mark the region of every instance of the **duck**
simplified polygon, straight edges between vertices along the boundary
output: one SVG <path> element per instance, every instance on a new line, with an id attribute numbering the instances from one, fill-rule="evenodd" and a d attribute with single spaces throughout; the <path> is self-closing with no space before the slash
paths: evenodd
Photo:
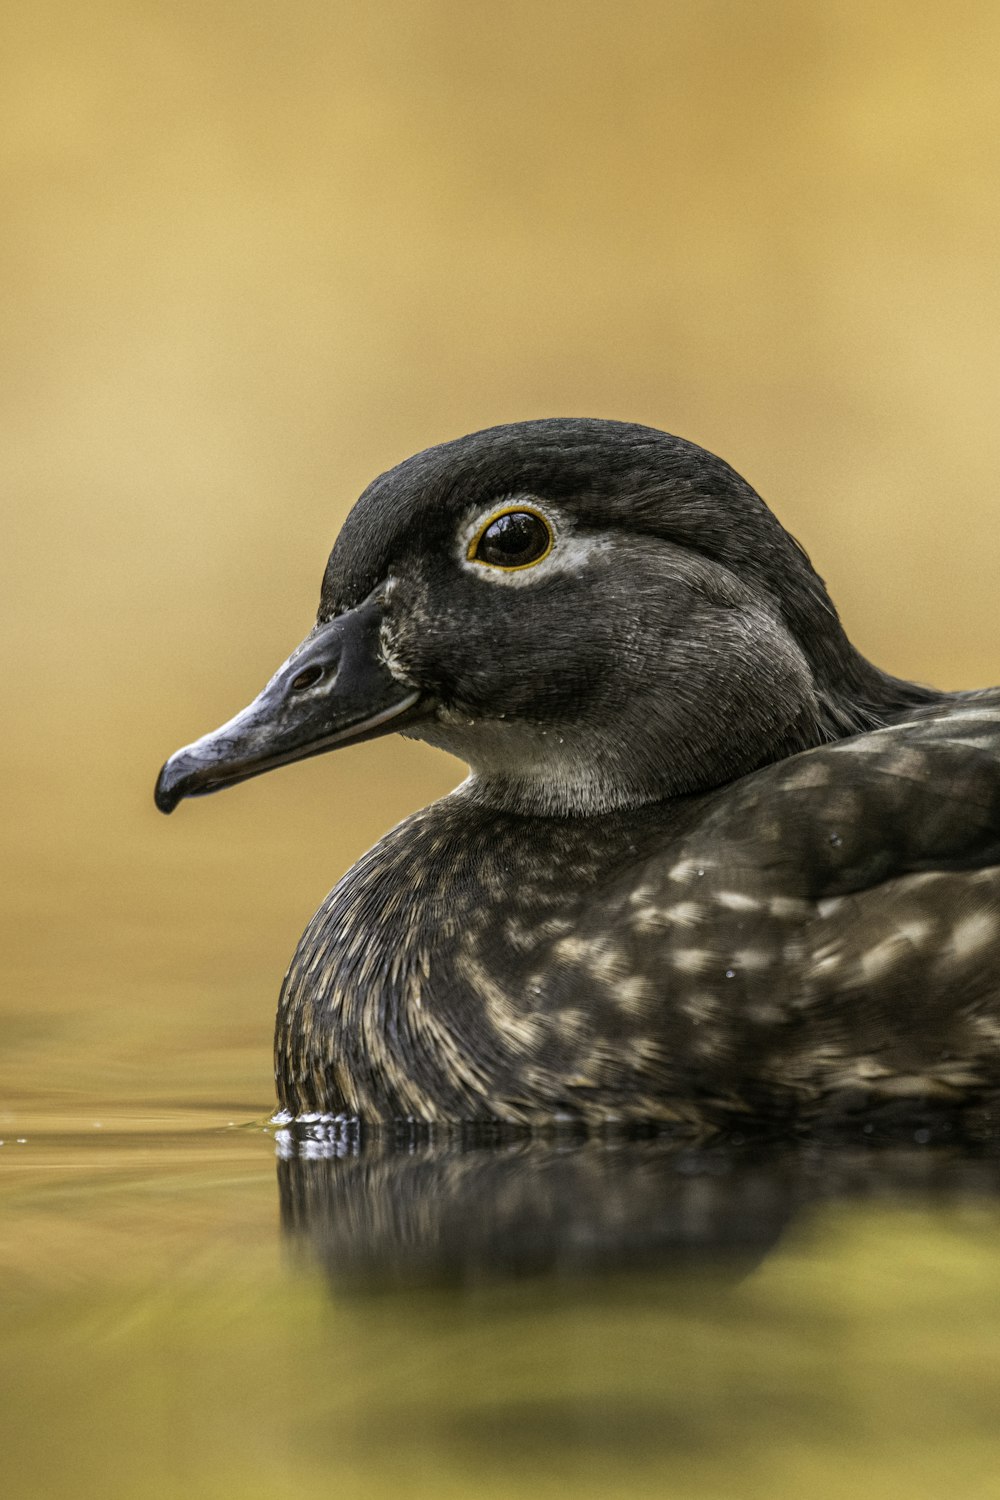
<path id="1" fill-rule="evenodd" d="M 465 761 L 469 775 L 454 791 L 402 821 L 344 874 L 306 927 L 281 987 L 275 1031 L 275 1076 L 280 1117 L 441 1124 L 640 1126 L 697 1135 L 754 1121 L 809 1130 L 839 1119 L 916 1118 L 931 1110 L 986 1111 L 1000 1080 L 1000 688 L 954 693 L 895 678 L 855 649 L 811 560 L 745 479 L 695 443 L 640 424 L 572 417 L 503 424 L 428 448 L 376 477 L 351 509 L 326 563 L 316 624 L 247 709 L 166 760 L 154 796 L 161 811 L 295 761 L 393 732 L 427 742 Z"/>

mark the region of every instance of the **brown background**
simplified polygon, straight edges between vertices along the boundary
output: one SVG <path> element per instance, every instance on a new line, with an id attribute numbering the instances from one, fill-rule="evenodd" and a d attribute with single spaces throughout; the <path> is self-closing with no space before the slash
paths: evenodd
<path id="1" fill-rule="evenodd" d="M 102 0 L 41 6 L 14 0 L 0 18 L 5 526 L 0 594 L 5 666 L 2 765 L 3 1088 L 42 1099 L 234 1097 L 266 1110 L 273 997 L 299 930 L 336 875 L 395 819 L 455 783 L 459 766 L 396 739 L 291 768 L 161 820 L 151 806 L 152 781 L 164 755 L 241 707 L 309 626 L 326 553 L 346 509 L 370 477 L 417 448 L 496 421 L 559 413 L 639 419 L 686 435 L 723 454 L 756 485 L 812 553 L 860 646 L 893 671 L 958 686 L 1000 678 L 996 636 L 1000 169 L 1000 13 L 995 4 L 743 3 L 388 3 Z"/>

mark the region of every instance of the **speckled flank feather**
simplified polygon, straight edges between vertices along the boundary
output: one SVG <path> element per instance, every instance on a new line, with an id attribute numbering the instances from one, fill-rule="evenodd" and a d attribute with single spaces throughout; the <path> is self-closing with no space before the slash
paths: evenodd
<path id="1" fill-rule="evenodd" d="M 490 1118 L 522 1123 L 567 1114 L 596 1119 L 669 1119 L 695 1128 L 731 1113 L 813 1116 L 884 1099 L 951 1100 L 1000 1086 L 1000 694 L 989 692 L 871 736 L 805 752 L 706 797 L 599 819 L 536 820 L 485 812 L 460 792 L 402 824 L 344 879 L 308 929 L 285 984 L 278 1035 L 282 1102 L 293 1111 L 339 1111 L 373 1117 Z"/>

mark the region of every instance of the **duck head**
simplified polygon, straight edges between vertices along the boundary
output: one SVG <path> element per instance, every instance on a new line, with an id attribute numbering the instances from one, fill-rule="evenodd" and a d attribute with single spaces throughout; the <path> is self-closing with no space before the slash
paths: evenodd
<path id="1" fill-rule="evenodd" d="M 600 812 L 708 789 L 797 750 L 880 722 L 911 690 L 875 670 L 848 643 L 829 597 L 805 555 L 747 483 L 720 459 L 686 441 L 642 426 L 593 420 L 544 420 L 492 428 L 418 454 L 373 481 L 350 513 L 326 565 L 317 624 L 248 708 L 217 730 L 171 756 L 159 776 L 156 804 L 168 813 L 182 797 L 210 792 L 286 763 L 395 730 L 460 756 L 471 768 L 468 794 L 514 811 L 554 814 Z"/>

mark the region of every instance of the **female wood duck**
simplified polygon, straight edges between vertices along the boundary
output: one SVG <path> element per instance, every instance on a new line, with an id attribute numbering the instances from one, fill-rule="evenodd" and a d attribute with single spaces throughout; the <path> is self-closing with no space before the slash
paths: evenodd
<path id="1" fill-rule="evenodd" d="M 820 578 L 753 489 L 724 462 L 690 443 L 642 426 L 590 420 L 547 420 L 496 427 L 420 453 L 372 482 L 351 512 L 327 563 L 317 624 L 247 710 L 167 761 L 155 792 L 160 809 L 305 757 L 395 730 L 451 751 L 472 768 L 461 787 L 392 830 L 341 879 L 306 929 L 285 980 L 276 1023 L 276 1073 L 280 1105 L 291 1112 L 442 1121 L 670 1121 L 696 1131 L 733 1115 L 810 1121 L 890 1104 L 975 1103 L 1000 1083 L 1000 689 L 950 695 L 886 676 L 851 647 Z"/>

